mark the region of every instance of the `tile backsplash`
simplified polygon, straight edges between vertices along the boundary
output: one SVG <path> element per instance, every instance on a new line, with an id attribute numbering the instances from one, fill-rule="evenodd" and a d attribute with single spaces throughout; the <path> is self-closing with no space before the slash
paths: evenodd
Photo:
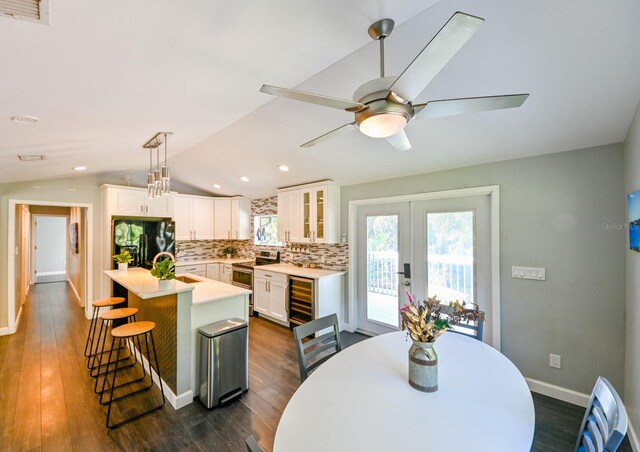
<path id="1" fill-rule="evenodd" d="M 281 252 L 281 261 L 287 263 L 296 263 L 303 262 L 316 263 L 319 268 L 341 271 L 346 271 L 348 268 L 349 252 L 347 243 L 331 244 L 311 244 L 291 243 L 284 247 L 266 246 L 254 246 L 253 240 L 203 240 L 199 241 L 177 241 L 177 259 L 183 261 L 193 261 L 213 258 L 221 256 L 222 249 L 231 245 L 239 251 L 237 257 L 252 258 L 255 252 L 261 250 L 275 250 Z M 277 214 L 277 196 L 252 200 L 251 205 L 251 229 L 253 235 L 253 216 L 258 215 L 268 215 Z"/>
<path id="2" fill-rule="evenodd" d="M 230 245 L 238 251 L 237 257 L 246 258 L 253 258 L 254 252 L 253 240 L 195 240 L 193 241 L 177 241 L 177 248 L 176 259 L 180 261 L 194 261 L 214 258 L 223 257 L 222 250 Z"/>

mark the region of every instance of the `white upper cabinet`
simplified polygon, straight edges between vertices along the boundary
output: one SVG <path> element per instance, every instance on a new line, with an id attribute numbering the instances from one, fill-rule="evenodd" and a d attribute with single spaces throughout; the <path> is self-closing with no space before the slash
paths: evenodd
<path id="1" fill-rule="evenodd" d="M 328 243 L 340 243 L 340 194 L 339 187 L 332 180 L 318 183 L 310 184 L 281 190 L 278 195 L 278 212 L 279 238 L 287 242 Z"/>
<path id="2" fill-rule="evenodd" d="M 251 238 L 251 228 L 250 224 L 251 214 L 251 201 L 247 198 L 238 197 L 231 200 L 231 226 L 232 238 L 240 240 L 247 240 Z"/>
<path id="3" fill-rule="evenodd" d="M 301 232 L 300 199 L 300 191 L 295 190 L 278 193 L 278 240 L 283 243 L 292 242 L 300 242 L 302 238 Z"/>
<path id="4" fill-rule="evenodd" d="M 214 199 L 199 196 L 183 195 L 175 195 L 174 200 L 174 216 L 176 227 L 176 240 L 210 240 L 214 238 L 213 230 L 214 216 Z"/>
<path id="5" fill-rule="evenodd" d="M 217 198 L 213 201 L 215 206 L 214 237 L 216 239 L 231 239 L 231 198 Z"/>
<path id="6" fill-rule="evenodd" d="M 153 199 L 149 199 L 146 196 L 146 215 L 156 217 L 173 217 L 173 195 L 167 195 L 159 197 Z"/>
<path id="7" fill-rule="evenodd" d="M 214 201 L 215 206 L 214 239 L 232 239 L 243 240 L 250 239 L 250 199 L 241 197 L 235 197 L 233 198 L 215 198 Z"/>
<path id="8" fill-rule="evenodd" d="M 108 216 L 150 216 L 167 218 L 172 217 L 173 211 L 173 196 L 171 195 L 148 200 L 146 189 L 105 185 L 103 188 L 103 199 L 106 203 L 107 211 Z"/>

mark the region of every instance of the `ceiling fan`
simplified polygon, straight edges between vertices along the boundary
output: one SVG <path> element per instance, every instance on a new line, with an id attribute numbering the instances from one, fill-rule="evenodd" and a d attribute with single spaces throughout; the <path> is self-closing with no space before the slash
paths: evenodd
<path id="1" fill-rule="evenodd" d="M 262 85 L 260 92 L 343 110 L 354 113 L 355 120 L 301 145 L 307 148 L 357 128 L 365 135 L 376 138 L 385 138 L 397 151 L 405 151 L 412 148 L 403 127 L 413 118 L 422 119 L 498 109 L 512 108 L 521 106 L 530 94 L 521 94 L 436 100 L 420 104 L 412 104 L 415 99 L 480 27 L 484 19 L 457 11 L 402 73 L 399 77 L 385 76 L 384 65 L 384 40 L 391 34 L 395 22 L 391 19 L 382 19 L 369 27 L 368 32 L 371 38 L 380 42 L 380 77 L 367 82 L 360 86 L 353 95 L 354 101 L 268 85 Z"/>

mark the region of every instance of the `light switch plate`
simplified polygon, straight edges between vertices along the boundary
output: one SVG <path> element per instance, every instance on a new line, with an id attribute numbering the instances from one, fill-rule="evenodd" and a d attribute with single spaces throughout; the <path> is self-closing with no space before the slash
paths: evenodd
<path id="1" fill-rule="evenodd" d="M 522 279 L 541 280 L 546 280 L 546 273 L 545 268 L 527 267 L 512 266 L 512 278 Z"/>

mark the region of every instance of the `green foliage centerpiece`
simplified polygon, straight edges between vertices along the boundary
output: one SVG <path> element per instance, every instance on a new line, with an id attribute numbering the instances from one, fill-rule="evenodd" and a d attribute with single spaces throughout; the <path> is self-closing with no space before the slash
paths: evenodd
<path id="1" fill-rule="evenodd" d="M 134 260 L 133 259 L 128 249 L 121 249 L 120 253 L 112 256 L 113 259 L 117 262 L 119 271 L 120 270 L 127 270 L 128 266 L 128 264 L 132 262 Z"/>
<path id="2" fill-rule="evenodd" d="M 163 259 L 165 260 L 160 260 L 154 263 L 152 270 L 150 272 L 152 276 L 158 278 L 158 285 L 161 290 L 168 290 L 171 286 L 171 282 L 175 277 L 175 264 L 173 260 L 169 259 Z"/>
<path id="3" fill-rule="evenodd" d="M 477 322 L 484 321 L 484 317 L 476 304 L 469 304 L 457 301 L 446 304 L 442 304 L 435 295 L 417 303 L 408 291 L 406 291 L 410 304 L 403 306 L 400 310 L 403 331 L 407 330 L 407 334 L 414 341 L 409 351 L 409 384 L 416 389 L 425 392 L 434 392 L 438 390 L 437 354 L 433 346 L 437 338 L 457 324 L 463 322 Z"/>
<path id="4" fill-rule="evenodd" d="M 235 257 L 237 254 L 238 253 L 235 247 L 231 246 L 228 246 L 221 250 L 221 255 L 226 257 L 227 258 Z"/>

